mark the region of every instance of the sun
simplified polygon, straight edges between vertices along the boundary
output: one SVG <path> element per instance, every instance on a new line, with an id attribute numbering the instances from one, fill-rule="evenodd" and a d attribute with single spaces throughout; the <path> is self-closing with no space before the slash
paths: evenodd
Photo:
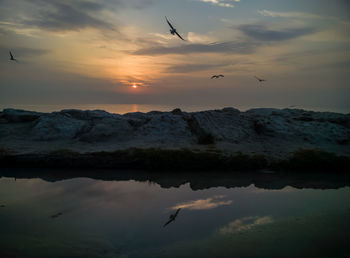
<path id="1" fill-rule="evenodd" d="M 136 86 L 138 85 L 134 84 L 133 83 L 132 88 L 136 89 L 138 87 Z"/>

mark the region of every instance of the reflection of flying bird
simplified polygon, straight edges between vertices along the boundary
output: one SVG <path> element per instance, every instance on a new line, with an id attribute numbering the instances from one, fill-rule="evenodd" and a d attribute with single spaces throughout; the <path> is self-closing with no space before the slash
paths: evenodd
<path id="1" fill-rule="evenodd" d="M 254 76 L 259 82 L 263 82 L 267 80 L 260 78 L 256 76 Z"/>
<path id="2" fill-rule="evenodd" d="M 176 34 L 180 39 L 185 41 L 176 30 L 172 25 L 167 18 L 168 17 L 165 17 L 167 22 L 171 29 L 170 28 L 170 32 L 173 36 L 174 35 Z"/>
<path id="3" fill-rule="evenodd" d="M 221 77 L 223 77 L 225 76 L 221 74 L 219 75 L 214 75 L 210 78 L 213 79 L 215 79 L 213 78 L 217 79 Z"/>
<path id="4" fill-rule="evenodd" d="M 174 221 L 175 221 L 176 217 L 177 217 L 179 212 L 181 209 L 180 207 L 175 213 L 170 215 L 169 218 L 169 220 L 165 223 L 163 227 L 167 226 L 169 224 Z"/>
<path id="5" fill-rule="evenodd" d="M 64 214 L 61 212 L 55 214 L 49 217 L 52 217 L 50 218 L 54 219 Z"/>
<path id="6" fill-rule="evenodd" d="M 13 61 L 19 62 L 17 60 L 17 58 L 16 60 L 11 52 L 10 50 L 9 52 L 10 56 L 10 60 Z"/>
<path id="7" fill-rule="evenodd" d="M 0 205 L 0 208 L 4 208 L 6 206 L 4 205 Z"/>

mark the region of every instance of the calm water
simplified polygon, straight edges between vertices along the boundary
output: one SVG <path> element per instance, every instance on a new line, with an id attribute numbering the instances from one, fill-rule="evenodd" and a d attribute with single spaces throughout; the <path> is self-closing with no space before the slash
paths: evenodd
<path id="1" fill-rule="evenodd" d="M 3 176 L 0 180 L 0 205 L 4 205 L 0 210 L 0 257 L 350 257 L 349 241 L 350 237 L 350 187 L 341 187 L 337 189 L 298 189 L 288 186 L 278 190 L 267 190 L 250 185 L 245 187 L 208 187 L 186 183 L 186 180 L 172 178 L 172 183 L 163 177 L 161 185 L 169 187 L 164 189 L 157 183 L 146 181 L 142 182 L 133 180 L 117 181 L 108 181 L 85 178 L 79 178 L 50 182 L 39 179 L 18 179 Z M 168 217 L 181 207 L 176 219 L 165 227 Z"/>
<path id="2" fill-rule="evenodd" d="M 201 106 L 202 105 L 158 105 L 136 104 L 64 104 L 42 105 L 29 105 L 11 104 L 13 105 L 5 104 L 0 104 L 0 110 L 7 108 L 12 108 L 28 110 L 40 112 L 50 112 L 59 111 L 65 109 L 95 110 L 104 110 L 111 113 L 123 114 L 131 112 L 139 112 L 162 111 L 170 111 L 176 108 L 180 108 L 184 111 L 189 112 L 201 111 L 206 110 L 221 109 L 225 107 L 234 107 L 242 111 L 245 111 L 249 109 L 256 108 L 258 107 L 249 105 L 244 106 L 233 103 L 228 105 L 209 105 L 205 104 Z M 317 111 L 327 111 L 343 113 L 349 113 L 350 111 L 348 107 L 339 108 L 329 107 L 312 107 L 300 105 L 291 105 L 290 108 L 294 108 Z M 290 106 L 265 106 L 267 108 L 287 108 Z M 260 108 L 264 106 L 259 106 Z"/>

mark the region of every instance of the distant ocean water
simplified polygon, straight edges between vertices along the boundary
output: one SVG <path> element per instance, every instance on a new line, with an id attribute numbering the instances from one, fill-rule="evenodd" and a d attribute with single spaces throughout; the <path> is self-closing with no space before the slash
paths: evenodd
<path id="1" fill-rule="evenodd" d="M 292 108 L 310 110 L 315 111 L 319 111 L 326 112 L 324 111 L 343 113 L 350 113 L 350 108 L 338 108 L 316 107 L 292 106 L 259 106 L 261 107 L 253 106 L 231 105 L 164 105 L 136 104 L 49 104 L 40 104 L 36 105 L 32 104 L 0 104 L 0 110 L 7 108 L 11 108 L 27 110 L 41 112 L 51 112 L 60 111 L 64 109 L 94 110 L 104 110 L 110 113 L 125 114 L 125 113 L 134 112 L 166 111 L 170 111 L 176 108 L 180 108 L 182 111 L 191 112 L 208 110 L 221 109 L 227 107 L 233 107 L 238 109 L 244 111 L 254 108 Z"/>

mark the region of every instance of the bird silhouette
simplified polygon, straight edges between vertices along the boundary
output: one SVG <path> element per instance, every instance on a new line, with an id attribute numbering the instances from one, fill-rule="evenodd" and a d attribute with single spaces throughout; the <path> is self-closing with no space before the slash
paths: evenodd
<path id="1" fill-rule="evenodd" d="M 175 213 L 170 215 L 169 218 L 169 220 L 165 223 L 163 227 L 167 226 L 169 224 L 174 221 L 175 221 L 176 217 L 177 217 L 179 212 L 181 209 L 180 207 Z"/>
<path id="2" fill-rule="evenodd" d="M 185 41 L 186 40 L 182 38 L 181 35 L 180 35 L 169 21 L 165 15 L 165 17 L 167 22 L 171 29 L 170 28 L 170 32 L 173 36 L 174 35 L 176 34 L 181 40 Z"/>
<path id="3" fill-rule="evenodd" d="M 49 217 L 52 217 L 50 218 L 54 219 L 64 214 L 61 212 L 55 214 Z"/>
<path id="4" fill-rule="evenodd" d="M 18 62 L 18 60 L 14 58 L 14 57 L 11 51 L 9 51 L 10 56 L 10 60 L 13 61 Z"/>
<path id="5" fill-rule="evenodd" d="M 267 80 L 260 78 L 256 76 L 253 77 L 256 78 L 259 82 L 263 82 Z"/>
<path id="6" fill-rule="evenodd" d="M 224 75 L 220 74 L 218 75 L 214 75 L 210 78 L 213 79 L 215 79 L 213 78 L 217 79 L 221 77 L 224 77 Z"/>

